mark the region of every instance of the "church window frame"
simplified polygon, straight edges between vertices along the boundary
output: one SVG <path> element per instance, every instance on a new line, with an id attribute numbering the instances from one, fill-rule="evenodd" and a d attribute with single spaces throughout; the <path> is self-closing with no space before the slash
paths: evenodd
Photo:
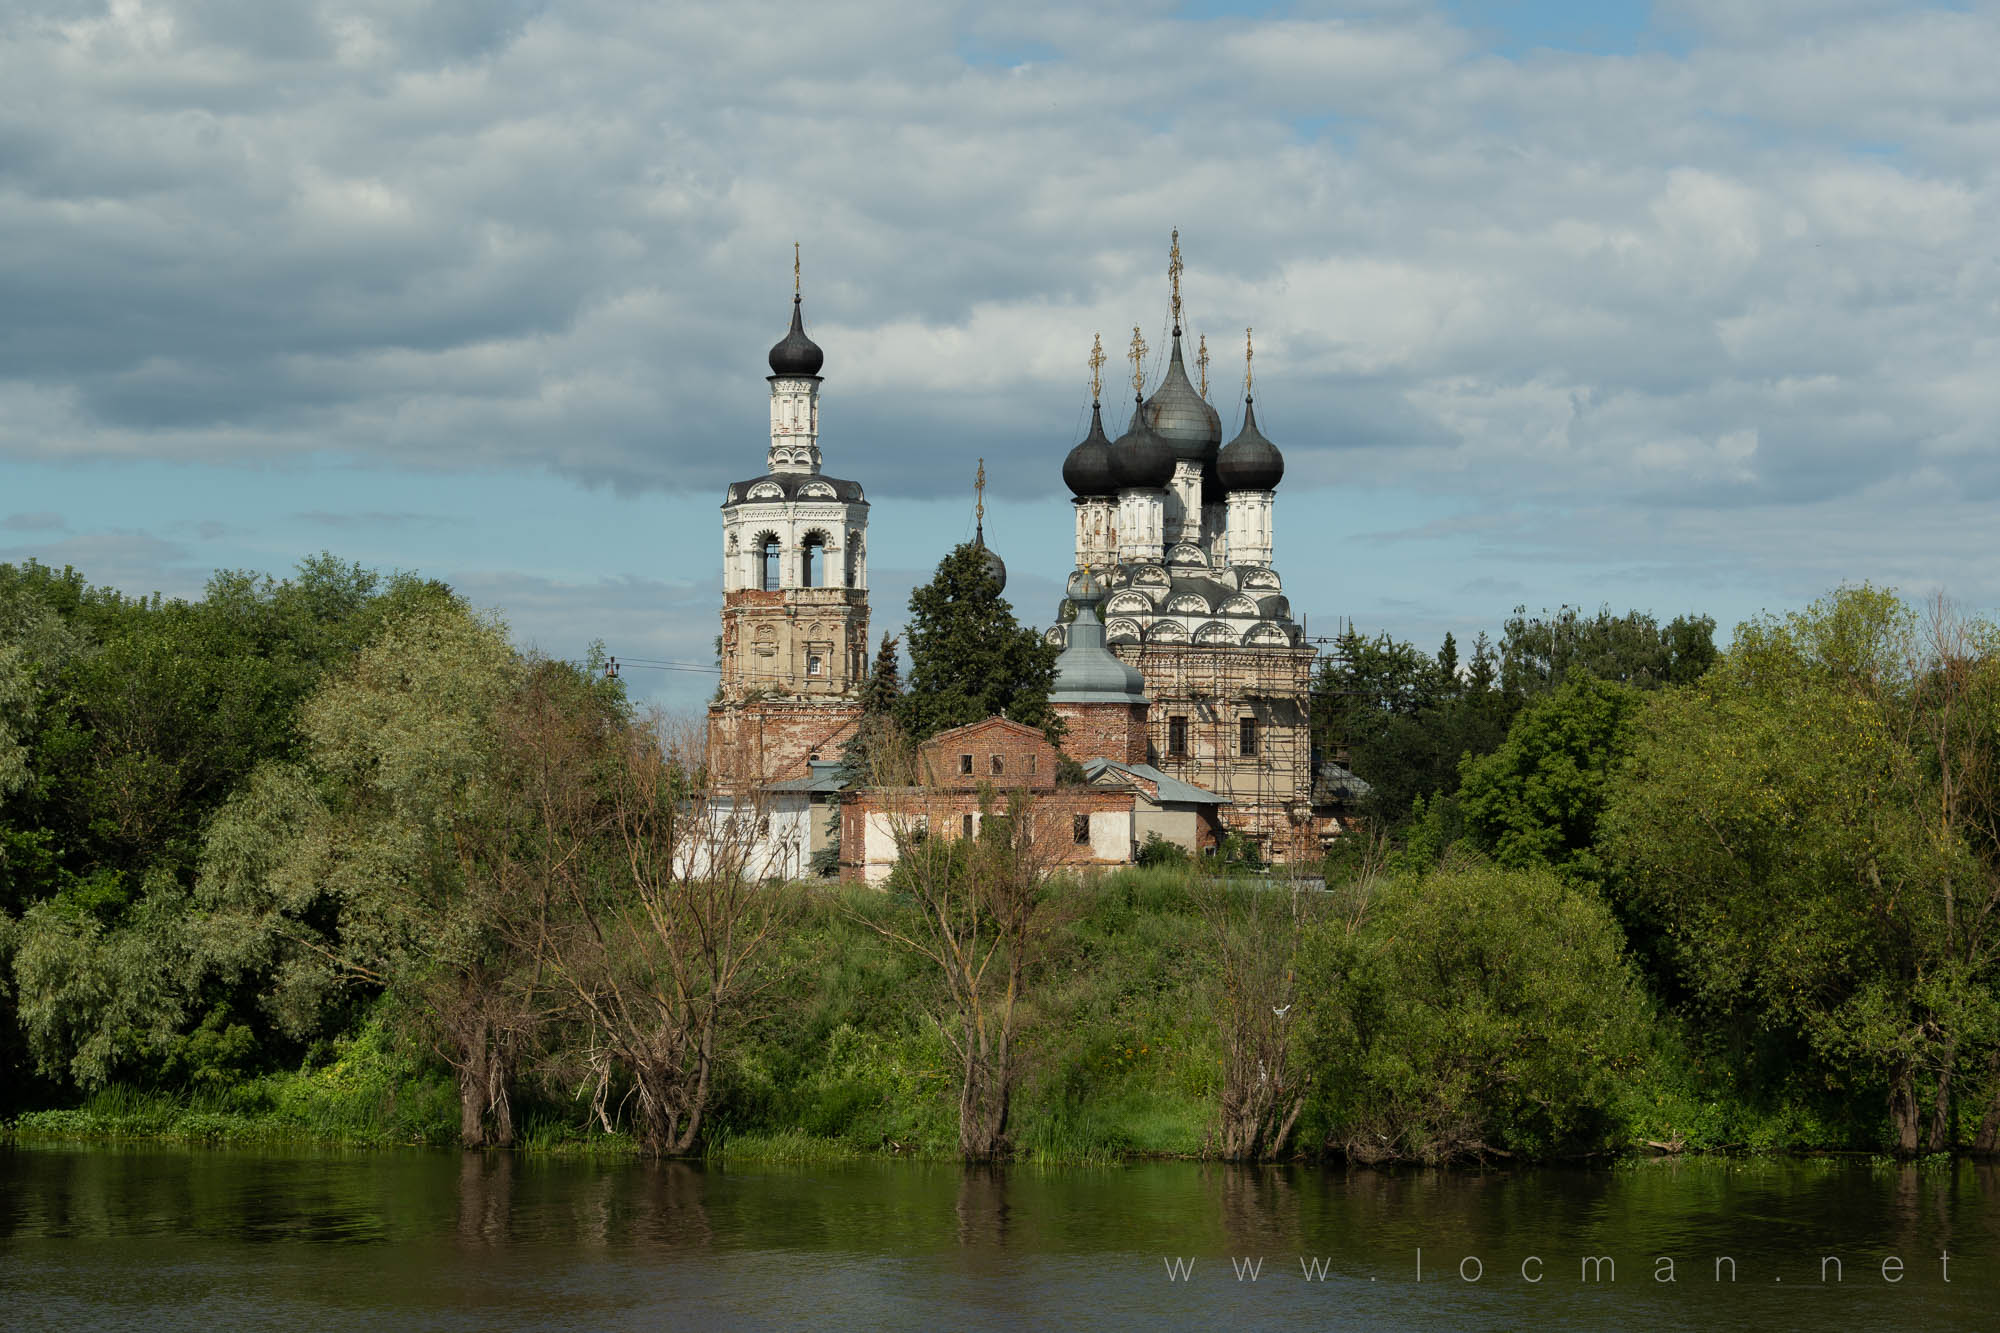
<path id="1" fill-rule="evenodd" d="M 1168 718 L 1167 755 L 1169 759 L 1185 759 L 1189 757 L 1188 740 L 1188 718 L 1184 715 L 1172 715 Z"/>
<path id="2" fill-rule="evenodd" d="M 1239 754 L 1246 758 L 1254 758 L 1259 756 L 1261 739 L 1258 721 L 1254 716 L 1246 715 L 1239 718 Z"/>

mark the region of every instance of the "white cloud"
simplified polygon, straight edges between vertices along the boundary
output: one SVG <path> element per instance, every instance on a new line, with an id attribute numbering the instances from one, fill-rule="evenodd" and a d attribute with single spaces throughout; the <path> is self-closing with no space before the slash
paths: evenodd
<path id="1" fill-rule="evenodd" d="M 107 5 L 41 3 L 0 22 L 11 115 L 0 131 L 0 459 L 198 459 L 265 466 L 334 455 L 444 471 L 551 468 L 575 480 L 703 497 L 761 462 L 763 350 L 781 331 L 791 241 L 804 240 L 809 323 L 826 348 L 829 465 L 884 499 L 960 488 L 970 455 L 1013 458 L 997 486 L 1054 500 L 1095 331 L 1117 358 L 1135 321 L 1163 356 L 1165 232 L 1182 227 L 1191 327 L 1210 336 L 1217 404 L 1233 415 L 1243 327 L 1257 327 L 1260 420 L 1287 451 L 1293 485 L 1423 486 L 1487 502 L 1684 516 L 1690 506 L 1827 516 L 1866 499 L 1876 528 L 1924 533 L 1935 478 L 1982 496 L 2000 488 L 2000 274 L 1985 240 L 2000 231 L 2000 13 L 1868 4 L 1683 0 L 1660 8 L 1684 52 L 1494 54 L 1429 4 L 1353 5 L 1338 15 L 1189 21 L 1148 6 L 1110 10 L 885 4 L 693 4 L 119 0 Z"/>

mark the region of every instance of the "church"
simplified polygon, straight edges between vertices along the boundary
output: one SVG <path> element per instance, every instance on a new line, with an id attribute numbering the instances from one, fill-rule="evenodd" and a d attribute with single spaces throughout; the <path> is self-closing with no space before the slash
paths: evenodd
<path id="1" fill-rule="evenodd" d="M 1332 794 L 1310 748 L 1310 678 L 1316 650 L 1294 621 L 1274 559 L 1276 492 L 1285 471 L 1281 451 L 1257 428 L 1246 332 L 1244 420 L 1226 444 L 1219 415 L 1207 400 L 1205 344 L 1200 388 L 1189 378 L 1183 343 L 1178 234 L 1168 263 L 1173 340 L 1163 376 L 1146 394 L 1143 342 L 1134 328 L 1131 419 L 1115 440 L 1103 428 L 1101 345 L 1093 350 L 1091 427 L 1060 463 L 1074 511 L 1074 565 L 1047 639 L 1061 648 L 1051 705 L 1064 724 L 1061 753 L 1081 765 L 1086 785 L 1057 789 L 1057 753 L 1028 728 L 995 718 L 934 737 L 921 746 L 927 827 L 974 832 L 980 788 L 1022 786 L 1071 812 L 1075 864 L 1129 864 L 1147 836 L 1162 836 L 1199 855 L 1234 833 L 1272 862 L 1312 859 L 1342 830 L 1358 781 L 1347 774 Z M 770 436 L 763 474 L 729 485 L 724 499 L 721 685 L 707 715 L 709 766 L 721 786 L 774 812 L 793 842 L 770 856 L 774 873 L 796 873 L 822 842 L 821 826 L 838 826 L 842 876 L 879 883 L 894 860 L 890 792 L 842 790 L 832 773 L 859 720 L 868 659 L 867 502 L 861 485 L 825 474 L 819 433 L 823 350 L 806 335 L 796 267 L 790 329 L 769 352 Z"/>

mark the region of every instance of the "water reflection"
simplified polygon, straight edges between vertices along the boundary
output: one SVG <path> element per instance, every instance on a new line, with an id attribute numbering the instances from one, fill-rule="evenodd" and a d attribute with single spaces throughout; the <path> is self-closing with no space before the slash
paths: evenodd
<path id="1" fill-rule="evenodd" d="M 491 1154 L 468 1151 L 461 1154 L 458 1187 L 458 1217 L 456 1233 L 461 1243 L 470 1246 L 489 1246 L 504 1243 L 509 1239 L 513 1204 L 514 1158 L 512 1154 L 498 1153 Z"/>
<path id="2" fill-rule="evenodd" d="M 1714 1327 L 1800 1322 L 1799 1300 L 1817 1300 L 1814 1315 L 1870 1327 L 1977 1322 L 2000 1297 L 1999 1165 L 1900 1167 L 1842 1161 L 1637 1163 L 1610 1170 L 1512 1170 L 1459 1174 L 1166 1163 L 1077 1171 L 887 1162 L 804 1168 L 741 1168 L 430 1152 L 301 1154 L 34 1148 L 0 1150 L 0 1326 L 24 1308 L 81 1328 L 330 1322 L 499 1327 L 910 1323 L 949 1308 L 952 1324 L 999 1329 L 1084 1319 L 1107 1328 L 1202 1322 L 1314 1326 L 1337 1307 L 1346 1321 L 1373 1326 Z M 1189 1261 L 1188 1280 L 1169 1282 L 1162 1269 L 1168 1255 Z M 1237 1278 L 1236 1260 L 1262 1260 L 1261 1278 Z M 1598 1256 L 1611 1261 L 1598 1281 L 1585 1277 Z M 1938 1255 L 1954 1255 L 1947 1283 Z"/>
<path id="3" fill-rule="evenodd" d="M 958 1241 L 962 1247 L 1006 1248 L 1009 1236 L 1008 1174 L 1006 1166 L 982 1164 L 966 1167 L 961 1174 L 954 1208 Z"/>

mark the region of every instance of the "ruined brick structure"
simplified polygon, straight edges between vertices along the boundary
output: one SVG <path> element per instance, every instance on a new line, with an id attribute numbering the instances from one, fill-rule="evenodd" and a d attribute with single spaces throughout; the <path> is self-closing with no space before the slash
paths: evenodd
<path id="1" fill-rule="evenodd" d="M 917 748 L 922 787 L 866 788 L 841 794 L 841 877 L 847 881 L 880 883 L 890 874 L 901 845 L 920 829 L 923 836 L 951 838 L 977 836 L 986 819 L 1006 814 L 1011 792 L 1024 792 L 1030 797 L 1028 833 L 1043 864 L 1077 869 L 1128 864 L 1133 852 L 1134 799 L 1126 787 L 1057 789 L 1057 751 L 1039 730 L 997 716 L 939 733 Z"/>

